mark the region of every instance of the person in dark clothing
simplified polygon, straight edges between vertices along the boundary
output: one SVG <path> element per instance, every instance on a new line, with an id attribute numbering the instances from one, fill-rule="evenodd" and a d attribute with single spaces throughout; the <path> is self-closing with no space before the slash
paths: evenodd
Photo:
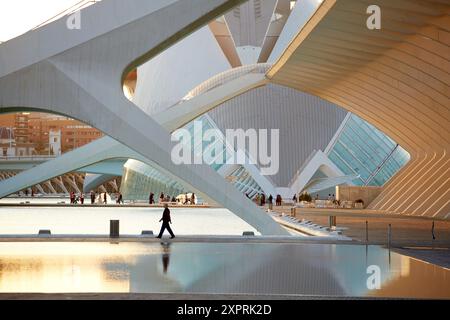
<path id="1" fill-rule="evenodd" d="M 154 204 L 155 203 L 154 198 L 154 193 L 150 193 L 149 200 L 149 204 Z"/>
<path id="2" fill-rule="evenodd" d="M 124 204 L 123 197 L 121 193 L 119 191 L 118 196 L 118 198 L 117 203 L 120 204 Z"/>
<path id="3" fill-rule="evenodd" d="M 276 206 L 281 206 L 282 204 L 282 199 L 281 195 L 278 194 L 276 198 Z"/>
<path id="4" fill-rule="evenodd" d="M 266 197 L 265 194 L 261 194 L 261 206 L 265 206 L 266 201 Z"/>
<path id="5" fill-rule="evenodd" d="M 159 222 L 163 221 L 159 235 L 158 234 L 157 238 L 161 238 L 165 230 L 166 229 L 167 229 L 171 236 L 171 239 L 175 238 L 175 236 L 170 226 L 171 222 L 170 211 L 168 207 L 168 204 L 165 204 L 164 207 L 163 215 Z"/>
<path id="6" fill-rule="evenodd" d="M 91 204 L 94 204 L 95 202 L 96 195 L 94 191 L 91 191 L 90 196 L 91 200 Z"/>
<path id="7" fill-rule="evenodd" d="M 103 198 L 103 203 L 106 204 L 107 204 L 107 194 L 105 191 Z"/>

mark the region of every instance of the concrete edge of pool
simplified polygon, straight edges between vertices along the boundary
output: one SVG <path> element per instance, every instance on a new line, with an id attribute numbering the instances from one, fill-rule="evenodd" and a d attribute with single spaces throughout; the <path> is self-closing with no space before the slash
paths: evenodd
<path id="1" fill-rule="evenodd" d="M 372 241 L 366 242 L 355 240 L 337 239 L 334 237 L 327 237 L 313 236 L 309 237 L 289 236 L 243 236 L 203 235 L 180 235 L 173 239 L 166 237 L 159 239 L 154 236 L 130 235 L 122 235 L 116 239 L 103 234 L 101 235 L 63 234 L 43 235 L 30 234 L 16 235 L 0 235 L 0 243 L 3 242 L 111 242 L 115 243 L 120 242 L 187 242 L 210 243 L 277 243 L 306 244 L 325 244 L 348 245 L 367 245 L 388 246 L 386 241 Z M 450 248 L 450 243 L 447 241 L 412 241 L 392 241 L 390 245 L 392 248 L 399 247 L 415 247 L 438 248 Z"/>
<path id="2" fill-rule="evenodd" d="M 260 301 L 275 300 L 381 300 L 422 300 L 424 299 L 389 297 L 366 297 L 344 296 L 326 296 L 304 295 L 299 295 L 287 294 L 283 295 L 277 294 L 272 295 L 252 294 L 226 294 L 178 293 L 0 293 L 0 300 L 182 300 L 186 301 L 207 300 L 256 300 Z"/>

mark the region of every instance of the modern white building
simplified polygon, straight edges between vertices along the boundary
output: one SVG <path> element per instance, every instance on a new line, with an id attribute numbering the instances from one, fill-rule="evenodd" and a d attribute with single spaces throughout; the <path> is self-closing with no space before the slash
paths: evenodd
<path id="1" fill-rule="evenodd" d="M 97 165 L 100 169 L 86 183 L 89 189 L 111 176 L 111 172 L 123 171 L 122 189 L 126 198 L 141 198 L 150 192 L 196 192 L 205 201 L 226 207 L 265 234 L 285 234 L 283 230 L 243 195 L 254 196 L 258 193 L 279 194 L 288 199 L 297 192 L 328 193 L 337 185 L 380 186 L 380 194 L 370 207 L 388 212 L 422 215 L 448 218 L 450 201 L 448 181 L 448 109 L 442 93 L 446 75 L 436 68 L 433 75 L 437 83 L 428 82 L 434 93 L 427 97 L 421 93 L 424 82 L 401 77 L 414 65 L 413 60 L 400 71 L 395 69 L 396 80 L 387 81 L 395 90 L 377 82 L 369 100 L 363 90 L 371 82 L 370 75 L 377 72 L 391 57 L 387 54 L 389 47 L 410 46 L 410 40 L 399 34 L 391 44 L 376 37 L 384 47 L 371 56 L 365 48 L 373 45 L 361 40 L 356 51 L 342 60 L 333 50 L 348 54 L 342 42 L 352 46 L 352 40 L 340 39 L 349 26 L 343 22 L 340 30 L 323 31 L 328 26 L 316 27 L 347 10 L 342 1 L 261 1 L 191 0 L 131 1 L 105 0 L 82 11 L 84 25 L 80 31 L 67 30 L 65 17 L 0 45 L 0 112 L 19 110 L 43 110 L 76 118 L 103 131 L 108 137 L 30 170 L 0 183 L 1 197 L 61 174 Z M 223 133 L 228 129 L 278 129 L 280 133 L 279 150 L 279 169 L 275 175 L 261 175 L 261 164 L 212 166 L 206 165 L 175 165 L 170 156 L 174 146 L 170 133 L 179 128 L 191 129 L 196 118 L 206 128 L 217 128 Z M 432 111 L 424 124 L 416 121 L 411 113 L 388 109 L 391 104 L 400 108 L 405 105 L 426 106 Z M 137 81 L 132 102 L 124 96 L 123 83 L 129 72 L 137 69 Z M 419 128 L 424 137 L 417 139 L 414 130 L 401 125 L 401 113 L 411 125 Z M 102 171 L 102 163 L 119 158 L 116 168 Z M 440 38 L 434 40 L 443 53 L 449 47 Z M 431 64 L 439 59 L 428 52 L 422 59 Z M 435 7 L 437 16 L 446 13 L 449 6 Z M 423 25 L 435 28 L 436 24 L 421 16 Z M 364 36 L 368 32 L 362 24 L 353 27 Z M 402 168 L 412 158 L 415 170 Z M 224 157 L 240 151 L 226 149 Z M 408 52 L 408 59 L 417 59 L 415 52 Z M 375 101 L 377 97 L 383 101 L 378 111 Z M 381 37 L 391 37 L 387 27 Z M 357 74 L 363 68 L 371 69 L 366 73 Z M 443 176 L 435 177 L 435 170 L 442 172 Z M 392 117 L 377 116 L 379 111 Z M 351 12 L 357 18 L 365 15 Z M 357 97 L 347 92 L 358 91 Z M 414 45 L 423 44 L 419 38 Z M 328 41 L 332 33 L 336 39 Z M 86 150 L 93 152 L 86 157 Z"/>

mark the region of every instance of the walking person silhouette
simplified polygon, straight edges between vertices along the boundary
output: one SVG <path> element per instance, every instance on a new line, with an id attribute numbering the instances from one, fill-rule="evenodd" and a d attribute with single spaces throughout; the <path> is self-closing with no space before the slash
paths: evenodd
<path id="1" fill-rule="evenodd" d="M 164 204 L 164 209 L 162 218 L 158 221 L 160 222 L 162 221 L 163 223 L 159 234 L 157 237 L 157 238 L 161 238 L 165 230 L 166 229 L 167 229 L 171 236 L 171 239 L 175 238 L 175 236 L 170 226 L 171 222 L 170 211 L 168 207 L 168 204 Z"/>

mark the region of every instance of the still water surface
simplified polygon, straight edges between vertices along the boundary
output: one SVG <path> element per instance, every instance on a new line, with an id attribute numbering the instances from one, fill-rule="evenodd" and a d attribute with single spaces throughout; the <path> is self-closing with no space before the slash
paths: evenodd
<path id="1" fill-rule="evenodd" d="M 0 292 L 75 292 L 194 293 L 297 294 L 304 295 L 438 298 L 450 298 L 450 271 L 397 254 L 375 246 L 308 244 L 240 243 L 118 243 L 0 243 Z M 367 286 L 367 267 L 371 265 L 378 265 L 381 271 L 381 289 L 369 290 Z"/>

